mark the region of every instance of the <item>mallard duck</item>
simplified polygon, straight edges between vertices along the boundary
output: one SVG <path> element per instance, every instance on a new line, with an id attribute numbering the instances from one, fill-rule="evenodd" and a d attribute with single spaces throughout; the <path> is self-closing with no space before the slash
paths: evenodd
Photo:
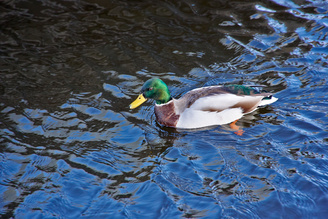
<path id="1" fill-rule="evenodd" d="M 208 126 L 228 124 L 240 119 L 245 114 L 250 113 L 257 109 L 257 107 L 273 103 L 278 100 L 270 93 L 261 93 L 257 91 L 256 86 L 229 85 L 227 86 L 210 86 L 194 89 L 188 92 L 179 99 L 175 99 L 171 97 L 168 87 L 160 78 L 153 78 L 145 82 L 141 90 L 141 93 L 135 101 L 130 104 L 130 109 L 134 109 L 146 101 L 148 98 L 156 100 L 155 109 L 156 120 L 162 125 L 169 127 L 188 129 L 200 128 Z"/>

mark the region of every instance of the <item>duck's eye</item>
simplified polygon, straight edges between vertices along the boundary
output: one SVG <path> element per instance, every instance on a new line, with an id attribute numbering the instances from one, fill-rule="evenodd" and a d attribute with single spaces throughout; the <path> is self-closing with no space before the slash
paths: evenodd
<path id="1" fill-rule="evenodd" d="M 148 89 L 149 91 L 153 90 L 153 87 L 151 87 Z"/>

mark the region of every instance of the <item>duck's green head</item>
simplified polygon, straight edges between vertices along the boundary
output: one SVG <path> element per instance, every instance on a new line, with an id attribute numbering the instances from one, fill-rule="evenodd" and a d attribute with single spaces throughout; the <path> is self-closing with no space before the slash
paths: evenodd
<path id="1" fill-rule="evenodd" d="M 166 103 L 171 99 L 170 93 L 167 86 L 161 79 L 157 78 L 153 78 L 146 81 L 143 86 L 141 90 L 141 94 L 138 97 L 134 102 L 130 104 L 130 109 L 133 109 L 137 107 L 147 100 L 149 97 L 149 99 L 153 99 L 155 100 L 157 104 L 161 104 Z"/>

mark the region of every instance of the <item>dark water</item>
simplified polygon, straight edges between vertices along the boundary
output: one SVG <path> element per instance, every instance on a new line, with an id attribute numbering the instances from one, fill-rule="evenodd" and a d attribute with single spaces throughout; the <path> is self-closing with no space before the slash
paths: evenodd
<path id="1" fill-rule="evenodd" d="M 328 214 L 328 100 L 328 4 L 325 0 L 205 1 L 190 0 L 178 1 L 127 1 L 95 0 L 65 1 L 45 0 L 39 1 L 5 0 L 0 2 L 0 175 L 0 213 L 3 218 L 299 218 L 326 218 Z M 154 76 L 161 77 L 168 84 L 174 97 L 179 97 L 190 89 L 207 85 L 222 84 L 265 84 L 268 91 L 275 92 L 279 101 L 244 117 L 237 123 L 246 132 L 241 136 L 235 135 L 227 125 L 192 131 L 182 131 L 161 127 L 155 121 L 152 103 L 147 103 L 135 110 L 129 110 L 128 106 L 137 95 L 144 81 Z"/>

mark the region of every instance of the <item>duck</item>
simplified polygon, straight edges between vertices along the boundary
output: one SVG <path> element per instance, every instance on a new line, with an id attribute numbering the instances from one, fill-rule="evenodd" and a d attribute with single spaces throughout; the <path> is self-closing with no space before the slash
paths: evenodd
<path id="1" fill-rule="evenodd" d="M 236 121 L 244 115 L 255 111 L 258 107 L 274 103 L 278 98 L 274 97 L 272 93 L 264 92 L 260 92 L 258 88 L 263 86 L 241 85 L 222 85 L 208 86 L 194 89 L 188 92 L 178 99 L 172 98 L 169 89 L 165 82 L 158 78 L 152 78 L 145 82 L 137 99 L 130 104 L 130 109 L 135 109 L 149 99 L 155 100 L 155 105 L 154 110 L 157 122 L 161 125 L 168 127 L 183 129 L 194 129 L 227 124 L 231 123 L 231 128 L 236 129 L 240 127 L 235 125 Z"/>

